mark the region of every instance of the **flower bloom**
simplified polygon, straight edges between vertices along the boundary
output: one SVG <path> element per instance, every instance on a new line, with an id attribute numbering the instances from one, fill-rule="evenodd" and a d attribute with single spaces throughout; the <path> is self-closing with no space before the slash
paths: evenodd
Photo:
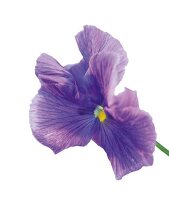
<path id="1" fill-rule="evenodd" d="M 79 63 L 62 67 L 57 60 L 46 54 L 42 54 L 37 60 L 35 72 L 41 84 L 41 88 L 33 100 L 30 109 L 30 122 L 32 131 L 37 140 L 57 153 L 67 148 L 75 146 L 86 146 L 91 139 L 98 145 L 104 149 L 110 161 L 116 177 L 116 179 L 120 179 L 125 175 L 131 172 L 139 169 L 143 166 L 153 165 L 153 154 L 156 142 L 156 135 L 151 116 L 147 112 L 140 110 L 136 92 L 128 89 L 116 96 L 114 93 L 115 88 L 123 77 L 126 66 L 128 62 L 127 55 L 119 41 L 114 38 L 109 34 L 100 30 L 93 26 L 84 26 L 84 30 L 80 32 L 76 35 L 76 40 L 80 51 L 83 57 Z"/>

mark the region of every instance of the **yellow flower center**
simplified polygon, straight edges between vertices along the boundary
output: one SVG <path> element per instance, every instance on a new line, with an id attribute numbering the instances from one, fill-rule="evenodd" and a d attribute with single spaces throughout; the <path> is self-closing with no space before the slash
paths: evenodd
<path id="1" fill-rule="evenodd" d="M 104 107 L 99 106 L 98 105 L 94 111 L 95 118 L 96 117 L 101 121 L 99 122 L 103 122 L 102 123 L 106 120 L 107 116 L 103 108 Z"/>

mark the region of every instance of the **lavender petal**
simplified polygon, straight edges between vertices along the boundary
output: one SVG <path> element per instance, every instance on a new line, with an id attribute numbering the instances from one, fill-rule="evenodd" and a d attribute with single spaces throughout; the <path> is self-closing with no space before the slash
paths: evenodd
<path id="1" fill-rule="evenodd" d="M 35 97 L 31 105 L 30 112 L 30 123 L 33 134 L 37 140 L 54 151 L 55 154 L 67 148 L 75 146 L 84 146 L 88 144 L 92 137 L 92 129 L 95 118 L 93 114 L 93 110 L 87 108 L 81 107 L 67 100 L 62 96 L 56 96 L 51 94 L 47 88 L 42 87 L 39 92 Z"/>
<path id="2" fill-rule="evenodd" d="M 156 140 L 156 134 L 153 122 L 151 117 L 148 113 L 141 110 L 139 108 L 137 105 L 137 98 L 136 93 L 131 91 L 127 89 L 127 90 L 118 96 L 114 105 L 106 110 L 108 116 L 104 123 L 101 124 L 99 128 L 95 130 L 95 133 L 93 139 L 96 143 L 104 149 L 110 161 L 115 174 L 117 179 L 121 179 L 125 175 L 129 173 L 137 170 L 144 166 L 148 166 L 153 164 L 153 153 L 155 148 Z"/>

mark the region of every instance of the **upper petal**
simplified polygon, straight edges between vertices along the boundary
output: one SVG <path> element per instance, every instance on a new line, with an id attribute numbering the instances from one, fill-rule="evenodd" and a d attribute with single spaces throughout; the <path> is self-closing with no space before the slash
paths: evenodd
<path id="1" fill-rule="evenodd" d="M 105 150 L 110 161 L 114 171 L 117 179 L 121 179 L 125 175 L 131 172 L 139 169 L 144 166 L 152 165 L 153 161 L 153 153 L 155 148 L 156 140 L 156 134 L 153 122 L 151 116 L 147 113 L 141 110 L 136 106 L 137 102 L 137 98 L 136 93 L 129 90 L 126 90 L 124 93 L 119 95 L 117 99 L 116 106 L 113 106 L 106 110 L 108 116 L 104 123 L 101 123 L 99 128 L 95 129 L 95 133 L 93 139 L 95 142 Z"/>
<path id="2" fill-rule="evenodd" d="M 119 41 L 114 38 L 109 34 L 100 30 L 94 26 L 84 26 L 84 30 L 80 32 L 76 36 L 76 40 L 79 48 L 83 56 L 83 58 L 81 62 L 77 64 L 73 65 L 69 65 L 69 71 L 75 78 L 82 93 L 87 93 L 99 98 L 98 99 L 90 97 L 96 103 L 100 103 L 104 105 L 110 106 L 112 103 L 114 94 L 114 90 L 116 86 L 122 78 L 124 74 L 124 68 L 128 61 L 126 53 L 123 48 Z"/>
<path id="3" fill-rule="evenodd" d="M 39 92 L 33 100 L 30 109 L 30 123 L 32 131 L 37 140 L 46 146 L 50 148 L 56 153 L 60 152 L 66 148 L 74 146 L 85 146 L 90 140 L 92 136 L 92 129 L 95 118 L 94 119 L 93 111 L 84 107 L 79 106 L 76 104 L 69 101 L 62 96 L 58 95 L 54 95 L 46 88 L 42 87 Z"/>
<path id="4" fill-rule="evenodd" d="M 119 41 L 111 36 L 111 35 L 98 29 L 97 27 L 93 26 L 86 25 L 85 27 L 84 25 L 84 30 L 80 32 L 76 35 L 76 39 L 79 49 L 87 63 L 88 61 L 89 63 L 90 57 L 91 57 L 97 53 L 104 51 L 107 52 L 114 52 L 119 54 L 123 54 L 125 53 Z"/>
<path id="5" fill-rule="evenodd" d="M 67 65 L 65 67 L 66 71 L 67 70 L 71 73 L 75 80 L 77 84 L 77 86 L 80 92 L 82 93 L 86 93 L 86 87 L 84 81 L 84 76 L 88 68 L 88 64 L 83 60 L 82 59 L 79 63 Z"/>
<path id="6" fill-rule="evenodd" d="M 65 66 L 65 67 L 73 76 L 76 82 L 79 93 L 79 102 L 81 101 L 85 103 L 85 105 L 88 101 L 91 103 L 95 104 L 95 106 L 99 105 L 103 103 L 103 96 L 100 91 L 101 91 L 101 88 L 96 78 L 90 74 L 88 73 L 86 73 L 88 68 L 88 64 L 83 60 L 80 61 L 80 62 L 76 64 L 70 65 Z"/>
<path id="7" fill-rule="evenodd" d="M 127 61 L 125 56 L 120 54 L 107 52 L 100 52 L 102 53 L 95 54 L 95 55 L 91 57 L 88 70 L 86 74 L 87 76 L 94 77 L 97 81 L 100 87 L 101 91 L 100 90 L 101 93 L 104 97 L 104 105 L 111 106 L 113 102 L 113 100 L 114 92 L 115 88 L 122 78 L 124 73 L 124 66 L 126 65 L 126 61 Z"/>
<path id="8" fill-rule="evenodd" d="M 43 53 L 37 60 L 37 64 L 35 70 L 35 72 L 40 81 L 43 86 L 43 87 L 47 87 L 52 93 L 57 95 L 60 94 L 64 95 L 66 98 L 73 99 L 77 97 L 78 96 L 78 92 L 76 82 L 74 78 L 71 73 L 70 73 L 63 67 L 59 64 L 59 62 L 50 56 L 46 54 Z"/>

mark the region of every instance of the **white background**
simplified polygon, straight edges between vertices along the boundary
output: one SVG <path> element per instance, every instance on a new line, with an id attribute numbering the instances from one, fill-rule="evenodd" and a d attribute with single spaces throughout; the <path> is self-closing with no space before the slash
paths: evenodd
<path id="1" fill-rule="evenodd" d="M 134 200 L 153 199 L 168 199 L 169 163 L 169 158 L 157 149 L 154 154 L 154 165 L 150 167 L 145 167 L 138 171 L 130 174 L 119 181 L 115 180 L 111 166 L 103 150 L 92 142 L 85 148 L 75 147 L 54 155 L 52 151 L 38 143 L 32 135 L 29 125 L 29 106 L 40 85 L 34 74 L 35 59 L 44 51 L 56 58 L 62 64 L 74 63 L 82 59 L 73 36 L 80 31 L 85 24 L 94 25 L 111 34 L 121 42 L 128 54 L 129 60 L 124 79 L 120 86 L 120 91 L 124 86 L 137 90 L 141 108 L 147 111 L 152 115 L 155 124 L 159 142 L 169 148 L 169 69 L 169 5 L 167 0 L 110 0 L 97 1 L 87 0 L 82 1 L 78 0 L 36 0 L 32 1 L 20 0 L 0 0 L 0 104 L 0 183 L 0 200 L 29 200 L 33 199 L 48 200 L 104 199 L 108 200 L 115 199 L 121 200 L 126 199 Z"/>

